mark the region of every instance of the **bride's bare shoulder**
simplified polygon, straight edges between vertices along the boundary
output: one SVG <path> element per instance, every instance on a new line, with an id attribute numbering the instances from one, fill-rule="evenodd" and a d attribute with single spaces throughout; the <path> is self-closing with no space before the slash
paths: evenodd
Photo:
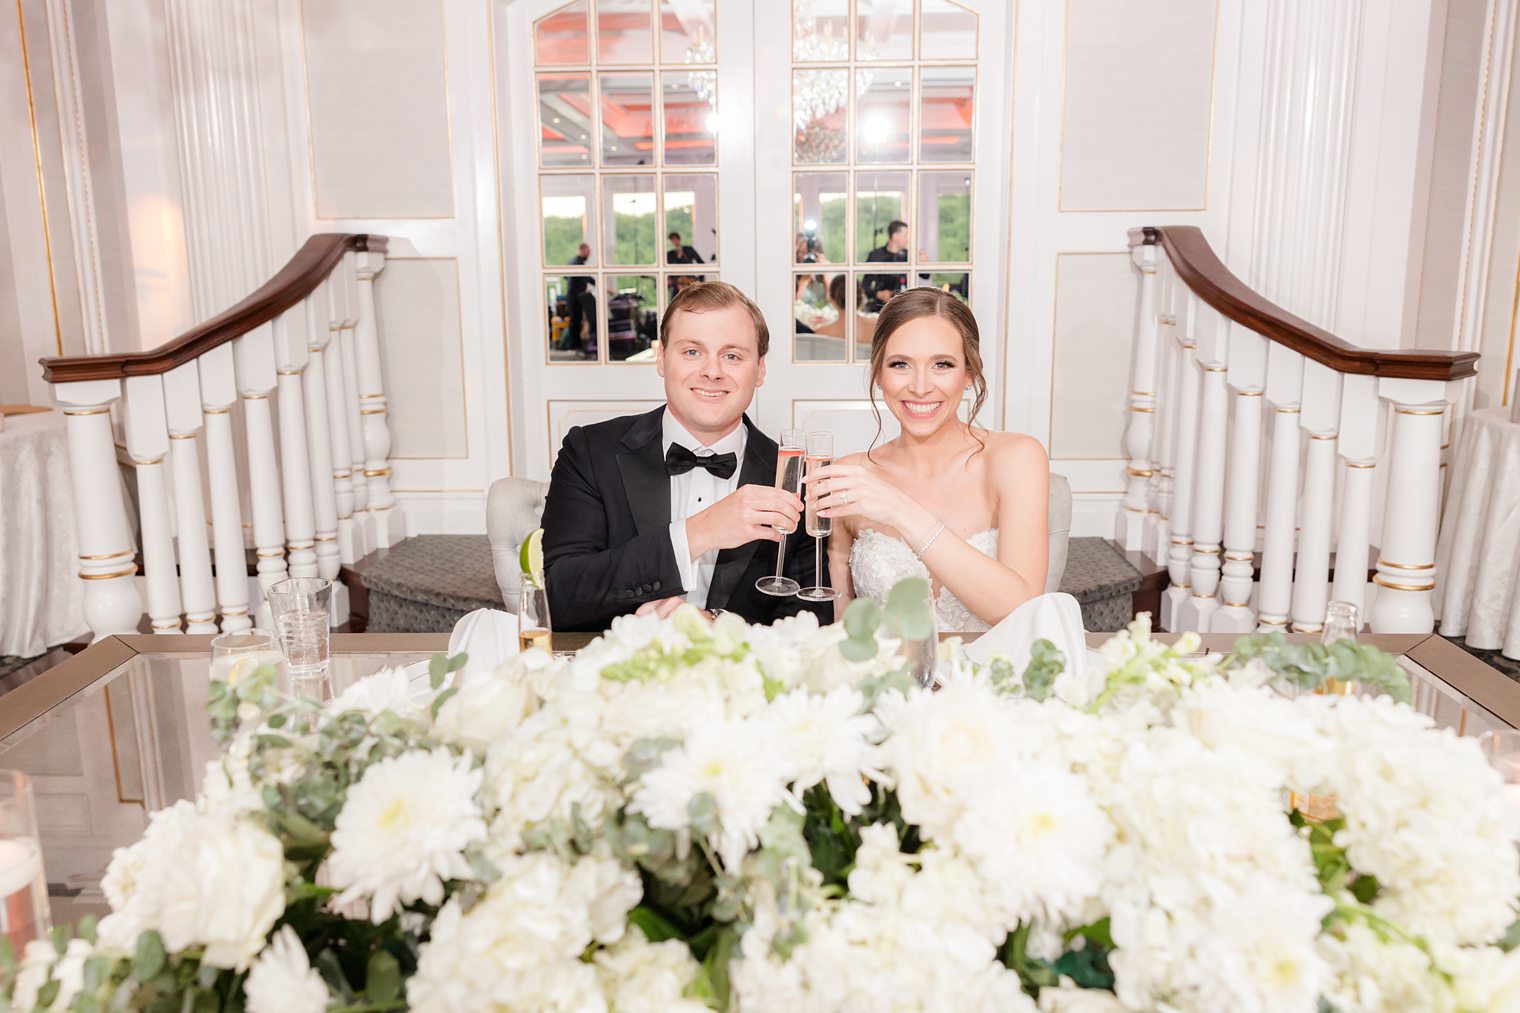
<path id="1" fill-rule="evenodd" d="M 1049 460 L 1045 449 L 1038 439 L 1026 434 L 1007 432 L 990 432 L 983 433 L 990 463 L 996 472 L 1013 475 L 1027 475 L 1032 471 L 1049 472 Z"/>
<path id="2" fill-rule="evenodd" d="M 839 464 L 871 466 L 872 462 L 868 460 L 866 453 L 851 453 L 835 459 L 835 463 Z"/>

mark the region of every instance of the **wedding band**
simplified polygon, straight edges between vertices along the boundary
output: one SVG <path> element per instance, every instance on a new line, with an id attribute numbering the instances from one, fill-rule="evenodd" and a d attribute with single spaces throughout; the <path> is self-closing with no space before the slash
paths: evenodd
<path id="1" fill-rule="evenodd" d="M 849 490 L 845 490 L 840 492 L 841 503 L 848 503 L 849 499 Z"/>

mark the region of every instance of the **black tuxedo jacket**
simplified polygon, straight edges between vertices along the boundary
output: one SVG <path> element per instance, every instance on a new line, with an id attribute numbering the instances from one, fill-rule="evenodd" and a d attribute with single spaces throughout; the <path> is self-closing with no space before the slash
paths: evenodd
<path id="1" fill-rule="evenodd" d="M 662 408 L 568 431 L 551 475 L 543 516 L 546 580 L 553 628 L 564 631 L 603 631 L 617 615 L 632 613 L 644 602 L 686 594 L 669 535 L 671 519 L 670 480 L 664 464 Z M 832 604 L 769 596 L 755 589 L 756 580 L 774 572 L 775 542 L 757 541 L 719 552 L 707 601 L 692 604 L 733 611 L 751 622 L 767 623 L 809 608 L 825 623 L 832 621 Z M 739 472 L 739 484 L 774 485 L 777 445 L 744 417 L 748 432 L 745 453 Z M 813 540 L 800 528 L 787 538 L 785 573 L 804 587 L 816 584 Z"/>

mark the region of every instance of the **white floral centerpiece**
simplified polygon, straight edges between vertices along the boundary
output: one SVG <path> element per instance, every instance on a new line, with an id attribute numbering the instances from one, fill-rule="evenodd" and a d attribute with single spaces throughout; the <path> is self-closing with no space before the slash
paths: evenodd
<path id="1" fill-rule="evenodd" d="M 1326 649 L 1248 637 L 1231 656 L 1189 657 L 1197 643 L 1158 644 L 1143 620 L 1111 640 L 1080 679 L 1044 644 L 1027 671 L 957 664 L 937 693 L 913 685 L 878 611 L 863 605 L 843 624 L 821 628 L 809 614 L 755 628 L 731 616 L 627 617 L 570 660 L 530 649 L 488 676 L 440 688 L 460 660 L 435 659 L 433 687 L 417 692 L 394 670 L 363 680 L 325 707 L 279 696 L 266 674 L 213 688 L 212 717 L 228 749 L 208 770 L 200 797 L 157 813 L 142 840 L 116 854 L 104 883 L 112 914 L 4 957 L 0 995 L 17 1009 L 127 1010 L 615 1010 L 1502 1010 L 1520 1005 L 1520 954 L 1510 953 L 1520 885 L 1519 819 L 1478 750 L 1396 700 L 1403 676 L 1386 656 L 1348 642 Z M 1383 685 L 1393 696 L 1284 695 L 1329 677 Z M 1335 817 L 1310 823 L 1290 804 L 1295 793 L 1334 796 Z"/>

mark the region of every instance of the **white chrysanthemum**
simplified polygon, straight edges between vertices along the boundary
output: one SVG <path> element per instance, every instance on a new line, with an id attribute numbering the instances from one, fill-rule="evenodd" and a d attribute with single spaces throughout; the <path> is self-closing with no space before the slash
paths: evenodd
<path id="1" fill-rule="evenodd" d="M 264 944 L 266 935 L 284 909 L 284 857 L 281 842 L 253 821 L 226 814 L 199 812 L 194 803 L 185 800 L 154 814 L 143 838 L 129 848 L 116 851 L 103 883 L 114 912 L 101 923 L 102 938 L 111 949 L 129 950 L 137 933 L 157 929 L 170 953 L 193 947 L 204 948 L 203 963 L 220 968 L 245 969 Z"/>
<path id="2" fill-rule="evenodd" d="M 484 776 L 479 768 L 472 769 L 470 758 L 441 748 L 428 752 L 414 751 L 375 763 L 351 789 L 335 823 L 329 869 L 335 886 L 343 889 L 340 904 L 363 897 L 370 901 L 372 922 L 384 922 L 400 906 L 420 900 L 435 906 L 443 901 L 445 880 L 473 877 L 464 849 L 486 837 L 486 828 L 474 799 Z"/>
<path id="3" fill-rule="evenodd" d="M 821 696 L 802 690 L 793 691 L 774 701 L 766 710 L 766 719 L 772 724 L 778 740 L 776 758 L 788 768 L 798 795 L 819 783 L 826 783 L 832 799 L 846 815 L 858 815 L 871 797 L 865 778 L 882 779 L 875 742 L 880 733 L 880 724 L 873 714 L 861 713 L 864 704 L 859 691 L 849 687 L 838 687 Z"/>
<path id="4" fill-rule="evenodd" d="M 1359 923 L 1339 925 L 1321 936 L 1318 947 L 1331 973 L 1323 994 L 1339 1013 L 1384 1013 L 1388 1011 L 1420 1010 L 1430 1013 L 1454 1013 L 1459 1007 L 1448 983 L 1431 969 L 1429 957 L 1414 945 L 1382 939 L 1371 929 Z M 1471 1005 L 1467 1009 L 1484 1009 L 1482 1005 Z M 1497 1011 L 1506 1007 L 1489 1007 Z"/>
<path id="5" fill-rule="evenodd" d="M 249 972 L 244 988 L 248 1013 L 319 1013 L 327 1007 L 331 998 L 328 988 L 320 974 L 310 966 L 308 955 L 292 926 L 284 925 L 274 935 Z"/>
<path id="6" fill-rule="evenodd" d="M 627 912 L 641 899 L 642 889 L 637 874 L 611 860 L 585 856 L 571 864 L 550 852 L 537 852 L 503 861 L 502 876 L 466 914 L 457 897 L 445 905 L 432 925 L 430 942 L 422 949 L 417 972 L 407 984 L 409 1006 L 422 1013 L 471 1009 L 592 1011 L 607 1009 L 596 967 L 579 959 L 591 943 L 612 944 L 625 932 Z"/>
<path id="7" fill-rule="evenodd" d="M 611 947 L 599 950 L 593 958 L 609 1009 L 613 1013 L 708 1013 L 710 1007 L 704 1002 L 689 996 L 702 971 L 685 942 L 672 940 L 651 944 L 639 929 L 628 931 L 623 939 Z"/>
<path id="8" fill-rule="evenodd" d="M 736 870 L 747 852 L 758 844 L 759 832 L 775 807 L 789 799 L 786 774 L 778 762 L 774 730 L 761 720 L 714 721 L 692 733 L 683 744 L 666 753 L 660 765 L 639 778 L 629 809 L 646 815 L 651 826 L 672 830 L 686 830 L 691 824 L 690 802 L 703 794 L 713 799 L 720 831 L 711 842 L 726 868 Z"/>
<path id="9" fill-rule="evenodd" d="M 1058 987 L 1045 987 L 1040 990 L 1038 1004 L 1041 1013 L 1124 1013 L 1128 1008 L 1112 993 L 1105 990 L 1081 988 L 1071 984 L 1064 984 Z"/>

